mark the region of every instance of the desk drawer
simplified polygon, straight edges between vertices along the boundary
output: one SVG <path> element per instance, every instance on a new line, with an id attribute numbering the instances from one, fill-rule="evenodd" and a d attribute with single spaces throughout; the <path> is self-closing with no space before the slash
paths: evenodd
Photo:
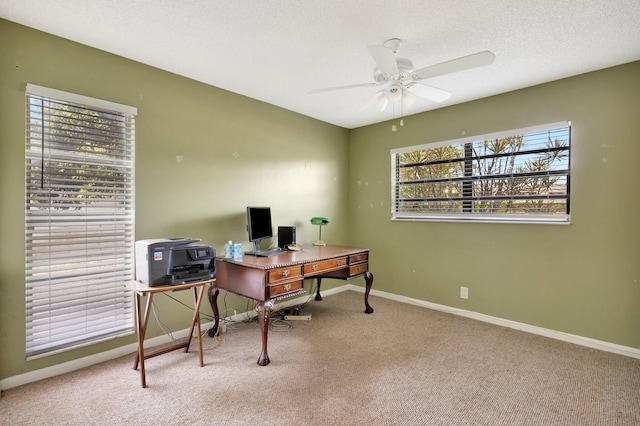
<path id="1" fill-rule="evenodd" d="M 303 280 L 288 282 L 286 283 L 269 285 L 266 287 L 267 293 L 266 298 L 268 299 L 273 298 L 279 295 L 299 290 L 303 288 Z"/>
<path id="2" fill-rule="evenodd" d="M 300 265 L 283 268 L 280 268 L 268 271 L 268 283 L 275 283 L 279 281 L 294 279 L 296 277 L 302 277 L 302 270 Z"/>
<path id="3" fill-rule="evenodd" d="M 347 266 L 348 257 L 344 257 L 336 258 L 325 261 L 314 262 L 304 265 L 304 275 L 311 275 L 325 271 L 328 271 L 343 268 Z"/>
<path id="4" fill-rule="evenodd" d="M 349 267 L 349 276 L 353 276 L 358 275 L 364 273 L 368 271 L 368 263 L 361 263 L 359 264 L 353 265 Z"/>
<path id="5" fill-rule="evenodd" d="M 352 265 L 359 263 L 367 262 L 368 260 L 368 255 L 367 251 L 362 253 L 355 254 L 349 256 L 349 264 Z"/>

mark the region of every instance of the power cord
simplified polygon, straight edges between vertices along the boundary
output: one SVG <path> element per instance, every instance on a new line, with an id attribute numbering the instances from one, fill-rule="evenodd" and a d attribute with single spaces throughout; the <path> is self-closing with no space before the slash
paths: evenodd
<path id="1" fill-rule="evenodd" d="M 170 339 L 171 341 L 175 342 L 179 342 L 181 339 L 174 337 L 173 332 L 169 327 L 160 320 L 159 310 L 157 304 L 152 300 L 152 312 L 154 317 L 156 321 L 160 327 Z M 210 339 L 209 347 L 203 347 L 203 351 L 212 350 L 221 345 L 222 342 L 217 339 Z M 169 295 L 165 293 L 161 293 L 192 311 L 194 311 L 194 308 Z M 201 337 L 205 336 L 211 328 L 207 328 L 206 330 L 201 330 Z M 197 344 L 197 339 L 192 338 L 189 349 L 195 344 Z M 212 319 L 211 315 L 199 313 L 202 316 L 207 317 Z"/>
<path id="2" fill-rule="evenodd" d="M 173 335 L 173 333 L 168 326 L 161 321 L 158 314 L 158 308 L 155 302 L 152 301 L 152 312 L 155 319 L 159 326 L 172 341 L 177 342 L 178 340 Z"/>
<path id="3" fill-rule="evenodd" d="M 294 326 L 288 321 L 284 320 L 284 316 L 290 314 L 297 315 L 311 300 L 314 296 L 317 289 L 317 279 L 316 284 L 305 301 L 292 307 L 281 308 L 271 313 L 270 320 L 269 329 L 275 331 L 282 332 L 291 330 Z M 227 297 L 229 293 L 225 292 L 223 299 L 224 310 L 223 315 L 219 315 L 225 322 L 229 331 L 229 324 L 233 330 L 233 323 L 250 323 L 257 322 L 257 316 L 251 317 L 249 307 L 251 302 L 248 298 L 245 311 L 246 319 L 239 320 L 233 319 L 236 315 L 234 309 L 234 317 L 228 316 L 229 310 L 227 304 Z M 155 302 L 152 302 L 152 311 L 155 319 L 159 326 L 172 341 L 176 342 L 179 340 L 174 337 L 172 332 L 169 327 L 160 320 L 158 313 L 158 308 Z M 163 295 L 176 302 L 193 312 L 195 308 L 190 306 L 169 294 L 162 292 Z M 200 316 L 208 320 L 213 324 L 215 317 L 205 313 L 199 312 Z M 205 330 L 203 330 L 201 335 L 204 336 L 211 330 L 211 326 Z M 218 326 L 215 338 L 221 334 L 220 326 Z"/>

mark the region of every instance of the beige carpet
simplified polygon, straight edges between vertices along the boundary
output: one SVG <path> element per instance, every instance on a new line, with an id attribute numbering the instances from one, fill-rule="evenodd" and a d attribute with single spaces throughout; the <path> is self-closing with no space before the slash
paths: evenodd
<path id="1" fill-rule="evenodd" d="M 5 425 L 302 425 L 640 425 L 640 360 L 595 350 L 431 310 L 371 296 L 370 301 L 376 313 L 364 314 L 363 295 L 349 291 L 327 297 L 321 302 L 311 301 L 302 311 L 313 315 L 310 322 L 292 322 L 290 328 L 280 322 L 270 333 L 269 350 L 271 365 L 262 368 L 255 364 L 261 347 L 258 324 L 234 324 L 224 336 L 224 342 L 205 337 L 205 367 L 199 367 L 197 353 L 176 351 L 146 361 L 148 389 L 141 389 L 139 373 L 132 369 L 133 355 L 67 374 L 5 391 L 0 399 L 0 424 Z"/>

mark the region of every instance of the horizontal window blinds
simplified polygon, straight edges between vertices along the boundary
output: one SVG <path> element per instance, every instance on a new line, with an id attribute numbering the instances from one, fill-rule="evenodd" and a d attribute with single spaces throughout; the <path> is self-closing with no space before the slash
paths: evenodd
<path id="1" fill-rule="evenodd" d="M 128 107 L 29 84 L 26 97 L 26 194 L 25 211 L 26 233 L 26 349 L 28 358 L 43 355 L 133 332 L 133 301 L 124 284 L 133 278 L 134 208 L 134 158 L 135 108 Z"/>
<path id="2" fill-rule="evenodd" d="M 568 123 L 555 123 L 549 125 L 439 143 L 399 149 L 391 151 L 392 167 L 392 214 L 394 219 L 431 219 L 508 221 L 568 222 L 569 217 L 570 175 L 569 171 L 570 143 L 570 128 Z"/>

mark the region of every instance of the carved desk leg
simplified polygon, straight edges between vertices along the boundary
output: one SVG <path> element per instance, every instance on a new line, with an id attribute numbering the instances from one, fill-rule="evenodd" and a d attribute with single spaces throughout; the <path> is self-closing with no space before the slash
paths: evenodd
<path id="1" fill-rule="evenodd" d="M 374 312 L 373 308 L 369 305 L 368 300 L 369 295 L 371 288 L 373 284 L 373 280 L 374 278 L 372 273 L 368 271 L 369 272 L 366 272 L 364 277 L 365 279 L 366 284 L 365 297 L 365 313 L 369 314 Z"/>
<path id="2" fill-rule="evenodd" d="M 321 301 L 323 300 L 321 294 L 320 295 L 321 279 L 322 279 L 321 277 L 317 277 L 317 289 L 315 299 L 317 301 Z"/>
<path id="3" fill-rule="evenodd" d="M 219 289 L 212 286 L 208 290 L 208 297 L 212 310 L 214 314 L 214 323 L 212 327 L 208 333 L 209 337 L 215 337 L 218 328 L 219 322 L 219 312 L 217 304 L 217 298 L 219 294 Z"/>
<path id="4" fill-rule="evenodd" d="M 274 304 L 272 300 L 268 300 L 264 302 L 261 301 L 257 303 L 256 310 L 258 315 L 258 319 L 261 331 L 262 339 L 262 351 L 257 362 L 257 364 L 261 366 L 267 366 L 270 362 L 267 352 L 268 331 L 269 327 L 269 319 L 272 312 L 274 308 Z"/>

